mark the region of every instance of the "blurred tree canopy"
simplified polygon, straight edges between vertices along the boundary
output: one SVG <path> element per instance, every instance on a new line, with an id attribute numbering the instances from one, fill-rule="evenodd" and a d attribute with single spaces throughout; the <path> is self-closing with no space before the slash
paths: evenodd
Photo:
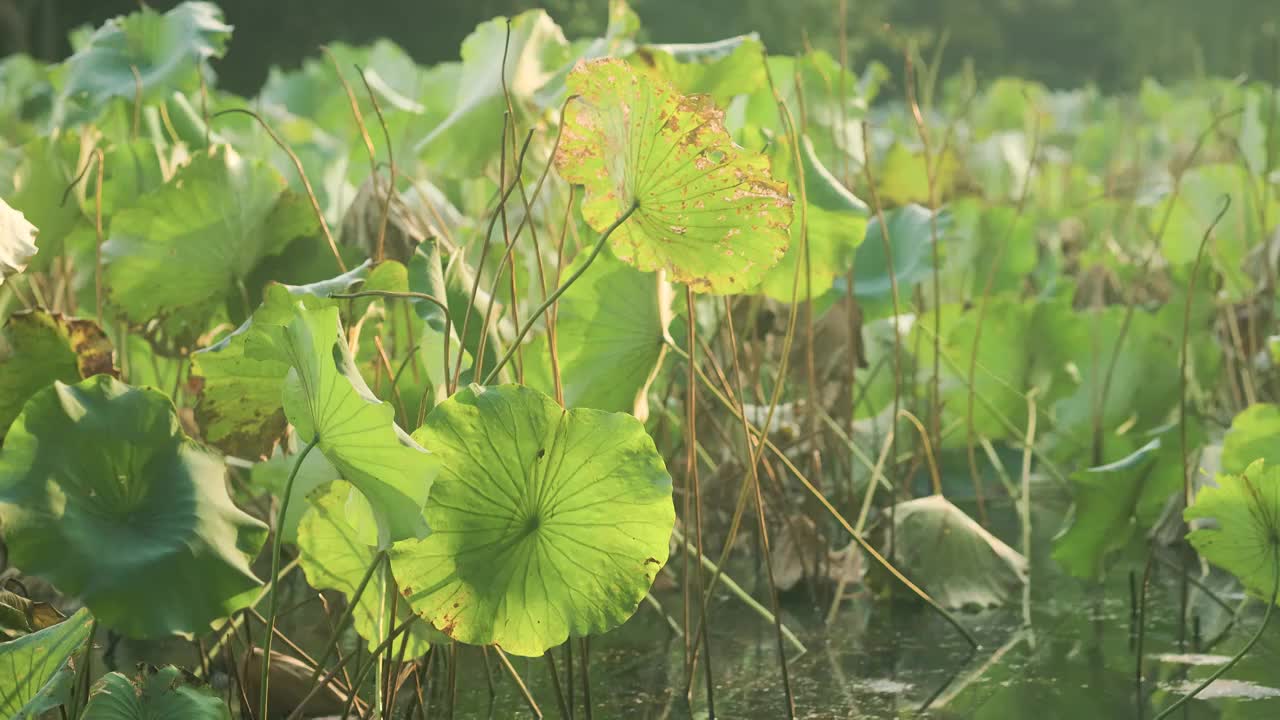
<path id="1" fill-rule="evenodd" d="M 1107 91 L 1134 88 L 1146 75 L 1167 81 L 1203 74 L 1251 76 L 1280 83 L 1280 58 L 1276 50 L 1280 11 L 1275 0 L 1218 0 L 1210 6 L 1202 0 L 817 0 L 631 0 L 649 39 L 661 42 L 699 42 L 755 31 L 773 53 L 794 53 L 809 45 L 838 52 L 842 23 L 847 33 L 847 52 L 855 66 L 872 58 L 900 68 L 904 44 L 910 39 L 929 57 L 943 37 L 946 41 L 942 72 L 948 74 L 970 58 L 980 76 L 1016 75 L 1060 88 L 1092 83 Z M 571 37 L 601 32 L 605 23 L 608 0 L 218 0 L 236 31 L 230 55 L 218 66 L 225 87 L 250 94 L 262 83 L 269 65 L 295 66 L 324 42 L 366 43 L 378 37 L 390 37 L 424 64 L 455 58 L 461 41 L 481 20 L 544 6 Z M 67 31 L 136 9 L 141 0 L 0 0 L 0 52 L 26 51 L 52 61 L 68 54 Z M 176 4 L 176 0 L 154 0 L 148 4 L 161 11 Z"/>

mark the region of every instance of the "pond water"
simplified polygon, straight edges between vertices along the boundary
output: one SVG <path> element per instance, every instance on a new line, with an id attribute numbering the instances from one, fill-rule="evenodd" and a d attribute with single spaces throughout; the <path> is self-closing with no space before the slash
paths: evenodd
<path id="1" fill-rule="evenodd" d="M 847 600 L 830 628 L 824 624 L 827 607 L 817 607 L 803 587 L 786 595 L 784 620 L 808 649 L 788 664 L 798 718 L 952 718 L 1064 720 L 1154 717 L 1157 712 L 1206 677 L 1244 645 L 1260 624 L 1262 603 L 1254 602 L 1229 626 L 1230 613 L 1193 586 L 1188 603 L 1200 633 L 1191 632 L 1180 649 L 1178 639 L 1180 585 L 1177 572 L 1160 563 L 1154 566 L 1146 613 L 1142 690 L 1135 688 L 1136 654 L 1129 573 L 1140 579 L 1146 558 L 1140 541 L 1116 560 L 1106 585 L 1093 585 L 1057 575 L 1049 558 L 1052 534 L 1060 527 L 1061 507 L 1047 501 L 1036 511 L 1029 627 L 1020 605 L 960 615 L 982 646 L 975 650 L 941 618 L 925 609 L 869 598 Z M 652 607 L 645 605 L 625 627 L 593 641 L 590 662 L 593 718 L 706 718 L 708 713 L 701 667 L 692 702 L 683 697 L 685 682 L 684 642 Z M 771 719 L 787 716 L 772 626 L 726 592 L 711 607 L 715 717 Z M 1272 627 L 1245 659 L 1173 718 L 1280 719 L 1280 627 Z M 529 710 L 511 683 L 494 668 L 494 693 L 490 696 L 479 654 L 464 658 L 459 692 L 464 717 L 526 717 Z M 547 717 L 559 716 L 545 659 L 512 658 Z M 1205 584 L 1222 583 L 1218 599 L 1234 608 L 1243 598 L 1215 574 Z M 1013 510 L 1007 507 L 992 513 L 995 525 L 1017 528 Z M 673 615 L 681 611 L 679 592 L 659 598 Z M 751 571 L 734 576 L 750 588 Z M 557 655 L 560 674 L 564 672 L 563 656 Z M 1007 539 L 1017 534 L 996 530 Z"/>

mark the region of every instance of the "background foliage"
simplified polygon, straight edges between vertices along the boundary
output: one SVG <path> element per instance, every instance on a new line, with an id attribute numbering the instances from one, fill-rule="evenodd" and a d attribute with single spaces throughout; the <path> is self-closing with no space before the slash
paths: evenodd
<path id="1" fill-rule="evenodd" d="M 1133 89 L 1148 75 L 1165 82 L 1199 76 L 1248 74 L 1259 79 L 1280 77 L 1280 60 L 1275 49 L 1280 23 L 1274 4 L 1265 0 L 1220 0 L 1209 7 L 1201 0 L 849 0 L 793 0 L 782 6 L 775 0 L 636 0 L 633 5 L 643 24 L 643 38 L 666 42 L 702 42 L 755 31 L 774 55 L 802 52 L 805 44 L 835 52 L 839 42 L 839 5 L 845 5 L 851 57 L 900 66 L 902 38 L 911 36 L 932 44 L 944 33 L 948 36 L 944 76 L 971 58 L 982 76 L 1016 75 L 1062 89 L 1091 82 L 1108 91 Z M 384 36 L 402 46 L 419 62 L 432 63 L 452 59 L 460 42 L 482 20 L 544 6 L 569 36 L 599 36 L 606 25 L 607 0 L 385 0 L 361 3 L 340 0 L 225 0 L 221 4 L 229 22 L 236 26 L 236 44 L 256 51 L 233 53 L 218 65 L 224 88 L 244 94 L 258 90 L 271 64 L 294 68 L 320 44 L 341 41 L 359 45 Z M 136 9 L 136 0 L 0 0 L 0 54 L 23 48 L 46 60 L 57 60 L 70 53 L 67 31 Z M 177 0 L 157 0 L 148 4 L 162 11 L 177 5 Z"/>

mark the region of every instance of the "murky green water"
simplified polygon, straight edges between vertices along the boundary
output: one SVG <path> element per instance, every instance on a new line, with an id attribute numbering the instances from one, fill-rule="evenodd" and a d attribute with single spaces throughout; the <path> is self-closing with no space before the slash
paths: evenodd
<path id="1" fill-rule="evenodd" d="M 1030 627 L 1024 627 L 1021 605 L 962 616 L 983 647 L 975 651 L 944 621 L 923 609 L 865 599 L 847 601 L 832 627 L 824 627 L 825 607 L 816 608 L 803 587 L 787 595 L 785 620 L 807 646 L 807 653 L 788 664 L 799 718 L 951 718 L 1065 720 L 1151 717 L 1174 699 L 1168 688 L 1202 680 L 1245 643 L 1261 621 L 1260 603 L 1254 602 L 1224 634 L 1228 613 L 1193 587 L 1189 607 L 1199 626 L 1199 642 L 1191 629 L 1180 657 L 1177 627 L 1179 588 L 1177 572 L 1157 563 L 1147 609 L 1142 690 L 1138 692 L 1128 570 L 1141 577 L 1145 557 L 1140 544 L 1118 560 L 1106 586 L 1094 586 L 1050 573 L 1050 539 L 1059 521 L 1041 516 L 1034 549 Z M 623 628 L 593 642 L 590 669 L 594 718 L 700 718 L 709 715 L 701 671 L 692 703 L 678 689 L 686 687 L 683 640 L 647 605 Z M 710 612 L 716 717 L 762 719 L 785 717 L 785 702 L 772 627 L 725 593 Z M 1280 719 L 1280 626 L 1278 622 L 1246 658 L 1208 691 L 1174 718 Z M 529 712 L 510 682 L 497 674 L 491 701 L 478 655 L 465 661 L 460 692 L 468 717 L 510 717 Z M 548 718 L 558 715 L 545 661 L 517 659 L 516 664 Z M 1011 508 L 994 515 L 997 526 L 1014 527 Z M 679 612 L 679 593 L 661 599 L 670 611 Z M 1218 596 L 1234 608 L 1240 595 Z M 752 576 L 737 578 L 750 587 Z"/>

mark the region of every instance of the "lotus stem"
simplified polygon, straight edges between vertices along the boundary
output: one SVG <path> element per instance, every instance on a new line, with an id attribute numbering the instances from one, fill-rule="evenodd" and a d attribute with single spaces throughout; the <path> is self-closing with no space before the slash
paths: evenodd
<path id="1" fill-rule="evenodd" d="M 260 687 L 259 718 L 268 718 L 269 678 L 271 658 L 271 649 L 276 619 L 279 608 L 280 589 L 278 585 L 280 563 L 283 541 L 282 532 L 295 480 L 305 458 L 319 442 L 318 434 L 297 455 L 286 483 L 276 521 L 271 560 L 272 576 L 272 591 L 267 618 L 265 638 L 263 642 L 263 655 Z"/>
<path id="2" fill-rule="evenodd" d="M 1241 650 L 1226 663 L 1219 668 L 1189 693 L 1185 695 L 1156 715 L 1154 720 L 1161 720 L 1169 716 L 1176 710 L 1208 687 L 1242 659 L 1260 639 L 1268 626 L 1277 602 L 1280 597 L 1280 552 L 1273 556 L 1273 570 L 1274 580 L 1273 589 L 1263 618 L 1260 627 Z"/>
<path id="3" fill-rule="evenodd" d="M 529 317 L 508 347 L 507 351 L 485 378 L 483 384 L 488 385 L 497 378 L 499 372 L 511 359 L 525 337 L 539 318 L 550 307 L 579 279 L 592 264 L 603 248 L 611 234 L 631 217 L 639 207 L 639 203 L 636 199 L 623 214 L 604 230 L 585 262 L 566 279 Z"/>

